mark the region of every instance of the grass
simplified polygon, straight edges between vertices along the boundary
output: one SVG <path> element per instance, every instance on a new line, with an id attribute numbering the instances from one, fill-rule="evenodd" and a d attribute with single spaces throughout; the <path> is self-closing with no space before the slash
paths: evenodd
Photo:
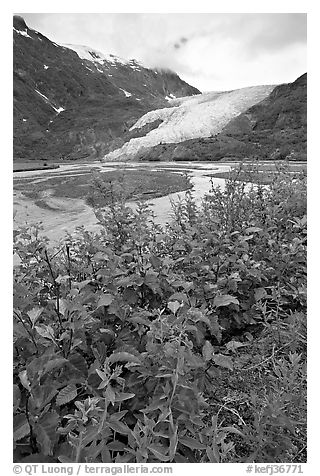
<path id="1" fill-rule="evenodd" d="M 306 317 L 304 313 L 295 313 L 280 321 L 276 321 L 267 325 L 256 326 L 251 330 L 252 340 L 247 345 L 235 350 L 233 355 L 235 367 L 232 373 L 223 369 L 212 379 L 210 384 L 215 389 L 213 398 L 210 403 L 215 408 L 225 426 L 237 425 L 245 435 L 249 435 L 244 446 L 241 438 L 234 440 L 238 456 L 247 455 L 249 450 L 253 456 L 256 450 L 249 437 L 259 428 L 262 445 L 259 453 L 255 457 L 257 462 L 265 462 L 267 453 L 270 461 L 276 460 L 279 447 L 286 448 L 287 461 L 294 462 L 307 461 L 307 437 L 306 418 L 307 414 L 306 393 L 306 345 L 307 341 L 306 328 Z M 241 342 L 244 336 L 239 336 Z"/>

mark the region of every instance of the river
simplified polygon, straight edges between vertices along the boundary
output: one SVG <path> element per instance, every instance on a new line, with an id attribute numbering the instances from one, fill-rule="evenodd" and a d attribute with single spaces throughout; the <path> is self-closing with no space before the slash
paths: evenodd
<path id="1" fill-rule="evenodd" d="M 25 197 L 21 191 L 15 189 L 15 184 L 18 180 L 20 184 L 24 181 L 35 183 L 42 181 L 46 181 L 54 177 L 70 177 L 76 174 L 87 174 L 89 170 L 93 168 L 106 172 L 117 169 L 147 167 L 151 170 L 169 170 L 179 174 L 188 171 L 193 185 L 193 195 L 198 202 L 211 189 L 210 179 L 207 175 L 214 172 L 222 172 L 229 171 L 234 164 L 182 162 L 150 163 L 122 163 L 114 162 L 110 163 L 92 162 L 88 164 L 75 164 L 61 165 L 58 169 L 18 172 L 14 173 L 14 198 L 13 202 L 14 214 L 14 227 L 26 224 L 32 224 L 42 222 L 43 228 L 43 234 L 47 236 L 53 245 L 64 237 L 66 231 L 71 232 L 83 224 L 87 230 L 99 230 L 96 218 L 91 207 L 87 205 L 84 199 L 75 199 L 60 197 L 45 197 L 51 208 L 38 207 L 34 200 Z M 185 192 L 179 192 L 146 201 L 152 205 L 156 222 L 163 225 L 170 220 L 171 210 L 171 200 L 176 201 L 179 197 L 184 197 Z M 213 185 L 224 187 L 225 180 L 220 178 L 213 178 Z"/>

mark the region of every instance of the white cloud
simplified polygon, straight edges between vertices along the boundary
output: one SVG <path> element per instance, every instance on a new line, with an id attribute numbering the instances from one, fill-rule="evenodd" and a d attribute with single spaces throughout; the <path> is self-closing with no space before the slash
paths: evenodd
<path id="1" fill-rule="evenodd" d="M 128 59 L 135 58 L 149 66 L 168 67 L 177 72 L 181 77 L 201 90 L 227 89 L 264 83 L 274 84 L 291 81 L 306 71 L 306 14 L 263 14 L 257 13 L 221 14 L 207 13 L 187 14 L 112 13 L 106 14 L 46 14 L 22 14 L 30 27 L 37 29 L 54 41 L 61 43 L 86 44 L 105 53 L 112 53 Z"/>

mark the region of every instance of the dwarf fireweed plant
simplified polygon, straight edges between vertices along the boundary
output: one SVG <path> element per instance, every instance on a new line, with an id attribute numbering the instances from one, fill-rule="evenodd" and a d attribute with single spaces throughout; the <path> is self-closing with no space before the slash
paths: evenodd
<path id="1" fill-rule="evenodd" d="M 197 206 L 190 190 L 185 199 L 173 205 L 172 222 L 163 228 L 155 224 L 151 210 L 145 203 L 138 203 L 134 209 L 129 207 L 122 188 L 113 185 L 107 188 L 95 177 L 95 213 L 102 227 L 98 234 L 79 228 L 76 234 L 67 236 L 56 249 L 50 249 L 38 226 L 21 229 L 14 234 L 14 250 L 21 260 L 14 269 L 13 386 L 14 462 L 128 462 L 137 463 L 160 462 L 300 462 L 306 460 L 306 182 L 304 174 L 292 175 L 281 169 L 270 185 L 251 185 L 236 176 L 227 180 L 225 189 L 213 188 Z M 105 200 L 96 200 L 100 192 Z"/>

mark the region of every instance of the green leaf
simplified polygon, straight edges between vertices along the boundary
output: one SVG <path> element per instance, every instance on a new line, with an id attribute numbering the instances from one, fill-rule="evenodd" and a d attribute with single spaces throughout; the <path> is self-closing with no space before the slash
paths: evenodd
<path id="1" fill-rule="evenodd" d="M 100 389 L 106 387 L 104 392 L 105 397 L 106 401 L 108 399 L 111 404 L 114 405 L 115 401 L 115 393 L 113 389 L 109 384 L 108 386 L 108 382 L 106 382 L 107 386 L 105 384 L 105 382 L 103 382 L 99 385 L 98 389 Z"/>
<path id="2" fill-rule="evenodd" d="M 173 435 L 172 433 L 170 437 L 169 454 L 170 459 L 171 461 L 174 457 L 176 453 L 178 442 L 178 426 L 173 424 L 174 430 Z"/>
<path id="3" fill-rule="evenodd" d="M 73 340 L 72 345 L 70 351 L 71 349 L 71 351 L 77 347 L 82 344 L 83 340 L 82 342 L 82 339 L 77 339 L 77 338 Z"/>
<path id="4" fill-rule="evenodd" d="M 207 455 L 211 463 L 219 463 L 220 461 L 220 457 L 217 445 L 215 444 L 211 446 L 213 447 L 207 447 L 206 450 Z"/>
<path id="5" fill-rule="evenodd" d="M 13 435 L 14 441 L 18 441 L 29 434 L 30 430 L 30 427 L 25 414 L 18 414 L 20 415 L 15 415 L 13 418 Z"/>
<path id="6" fill-rule="evenodd" d="M 139 358 L 134 355 L 127 352 L 116 352 L 118 353 L 113 353 L 109 358 L 109 363 L 122 362 L 130 362 L 134 363 L 141 364 L 141 362 Z"/>
<path id="7" fill-rule="evenodd" d="M 98 369 L 95 369 L 96 372 L 101 379 L 103 381 L 107 381 L 108 379 L 107 375 L 105 373 Z"/>
<path id="8" fill-rule="evenodd" d="M 262 230 L 261 228 L 257 227 L 250 227 L 246 229 L 245 232 L 246 233 L 248 234 L 257 232 L 261 232 Z"/>
<path id="9" fill-rule="evenodd" d="M 63 463 L 64 464 L 74 463 L 74 459 L 69 457 L 70 456 L 60 455 L 58 457 L 59 462 Z"/>
<path id="10" fill-rule="evenodd" d="M 164 462 L 168 462 L 170 459 L 170 457 L 161 453 L 161 452 L 154 448 L 155 447 L 149 446 L 148 448 L 157 459 Z"/>
<path id="11" fill-rule="evenodd" d="M 55 381 L 51 381 L 52 383 L 45 384 L 39 385 L 33 385 L 32 392 L 32 397 L 34 404 L 37 409 L 38 413 L 40 413 L 40 410 L 44 408 L 54 397 L 58 392 L 54 385 L 51 384 Z"/>
<path id="12" fill-rule="evenodd" d="M 123 423 L 119 421 L 109 421 L 105 423 L 112 429 L 118 433 L 125 435 L 131 434 L 130 433 L 130 429 Z"/>
<path id="13" fill-rule="evenodd" d="M 19 322 L 14 321 L 13 324 L 13 335 L 15 339 L 17 339 L 21 337 L 23 338 L 27 338 L 29 341 L 30 336 L 24 326 Z"/>
<path id="14" fill-rule="evenodd" d="M 129 321 L 134 323 L 135 324 L 141 324 L 147 326 L 145 327 L 149 327 L 151 326 L 151 322 L 147 320 L 147 318 L 142 317 L 138 315 L 134 316 L 133 316 L 128 319 Z"/>
<path id="15" fill-rule="evenodd" d="M 227 306 L 231 304 L 234 304 L 239 305 L 239 301 L 234 296 L 228 295 L 219 295 L 215 296 L 213 303 L 214 306 L 219 307 Z"/>
<path id="16" fill-rule="evenodd" d="M 70 384 L 63 388 L 58 394 L 56 398 L 56 402 L 58 406 L 60 406 L 65 404 L 73 400 L 77 395 L 77 389 L 75 385 L 74 384 Z"/>
<path id="17" fill-rule="evenodd" d="M 86 361 L 83 356 L 76 352 L 69 357 L 68 362 L 74 372 L 74 369 L 76 372 L 81 374 L 82 376 L 87 377 L 88 375 L 88 369 Z"/>
<path id="18" fill-rule="evenodd" d="M 132 398 L 136 396 L 135 395 L 134 393 L 122 393 L 117 396 L 116 395 L 115 402 L 117 402 L 124 401 Z"/>
<path id="19" fill-rule="evenodd" d="M 18 385 L 14 384 L 13 387 L 13 406 L 15 412 L 19 406 L 21 397 L 21 393 Z"/>
<path id="20" fill-rule="evenodd" d="M 42 313 L 44 309 L 45 308 L 43 308 L 36 307 L 31 310 L 27 312 L 28 315 L 32 323 L 32 325 L 33 327 L 35 323 L 38 319 Z"/>
<path id="21" fill-rule="evenodd" d="M 56 283 L 59 284 L 66 283 L 70 278 L 70 276 L 68 275 L 59 275 L 55 280 Z"/>
<path id="22" fill-rule="evenodd" d="M 254 297 L 256 302 L 257 302 L 266 297 L 267 297 L 267 293 L 265 289 L 266 288 L 261 287 L 260 288 L 256 288 L 254 291 Z"/>
<path id="23" fill-rule="evenodd" d="M 149 260 L 150 258 L 150 261 L 154 269 L 158 270 L 160 268 L 161 264 L 161 260 L 156 256 L 152 254 L 151 253 Z"/>
<path id="24" fill-rule="evenodd" d="M 184 302 L 188 304 L 189 303 L 188 296 L 184 293 L 176 292 L 178 293 L 175 293 L 169 297 L 169 301 L 175 301 Z"/>
<path id="25" fill-rule="evenodd" d="M 126 445 L 122 442 L 118 441 L 114 441 L 108 444 L 104 447 L 108 450 L 115 451 L 123 451 L 126 449 Z M 108 456 L 108 454 L 103 458 L 108 459 L 110 460 L 108 461 L 103 461 L 106 462 L 112 462 L 110 458 L 110 453 Z M 101 453 L 102 455 L 102 452 Z"/>
<path id="26" fill-rule="evenodd" d="M 105 446 L 104 447 L 101 451 L 101 456 L 103 464 L 104 463 L 112 463 L 111 455 L 109 449 L 109 445 Z M 122 443 L 120 443 L 120 447 L 121 445 L 124 447 L 126 446 Z M 114 443 L 119 443 L 115 441 L 116 442 L 111 442 L 110 445 L 111 445 Z M 117 451 L 121 451 L 121 449 L 120 449 Z M 117 450 L 115 447 L 114 450 Z M 112 451 L 112 448 L 111 449 Z"/>
<path id="27" fill-rule="evenodd" d="M 25 388 L 29 391 L 31 390 L 30 382 L 27 375 L 27 370 L 22 370 L 24 371 L 19 372 L 19 378 L 21 383 L 24 387 Z"/>
<path id="28" fill-rule="evenodd" d="M 86 280 L 79 282 L 81 283 L 77 283 L 73 284 L 79 289 L 79 291 L 89 284 L 92 283 L 92 279 L 88 279 Z M 98 276 L 98 273 L 97 274 Z"/>
<path id="29" fill-rule="evenodd" d="M 203 357 L 206 362 L 211 360 L 214 354 L 214 350 L 213 347 L 210 342 L 206 340 L 204 345 L 202 349 L 202 353 Z"/>
<path id="30" fill-rule="evenodd" d="M 196 322 L 200 321 L 205 323 L 210 329 L 211 327 L 211 323 L 207 315 L 203 314 L 200 310 L 197 309 L 193 309 L 189 311 L 193 321 Z"/>
<path id="31" fill-rule="evenodd" d="M 102 306 L 109 306 L 114 300 L 114 296 L 113 296 L 110 294 L 102 294 L 99 299 L 97 304 L 97 308 L 98 308 Z"/>
<path id="32" fill-rule="evenodd" d="M 128 410 L 123 410 L 112 414 L 110 417 L 110 421 L 119 421 L 121 419 L 127 414 Z"/>
<path id="33" fill-rule="evenodd" d="M 59 299 L 59 311 L 64 317 L 68 309 L 69 302 L 65 299 Z M 56 304 L 55 302 L 55 307 L 57 308 Z"/>
<path id="34" fill-rule="evenodd" d="M 181 304 L 177 301 L 170 301 L 167 306 L 171 311 L 175 315 L 181 306 Z"/>
<path id="35" fill-rule="evenodd" d="M 218 319 L 217 315 L 212 315 L 214 314 L 210 315 L 210 327 L 211 333 L 217 340 L 220 344 L 222 338 L 222 334 L 220 325 Z"/>
<path id="36" fill-rule="evenodd" d="M 137 292 L 134 289 L 126 287 L 122 295 L 122 298 L 127 302 L 132 305 L 135 305 L 137 302 L 139 297 Z"/>
<path id="37" fill-rule="evenodd" d="M 182 455 L 178 453 L 175 454 L 174 462 L 177 463 L 190 463 L 191 461 L 187 457 Z"/>
<path id="38" fill-rule="evenodd" d="M 176 243 L 175 245 L 174 243 L 173 250 L 180 251 L 185 251 L 185 249 L 186 249 L 184 244 L 180 243 Z"/>
<path id="39" fill-rule="evenodd" d="M 237 350 L 235 349 L 245 346 L 247 346 L 248 345 L 240 342 L 235 341 L 231 340 L 233 341 L 229 341 L 226 345 L 226 349 L 231 351 L 234 352 Z"/>
<path id="40" fill-rule="evenodd" d="M 46 325 L 42 324 L 41 326 L 34 326 L 39 335 L 52 341 L 55 342 L 54 333 L 54 331 L 50 325 Z"/>
<path id="41" fill-rule="evenodd" d="M 233 427 L 227 426 L 228 427 L 223 427 L 219 429 L 222 431 L 227 431 L 229 433 L 233 433 L 238 435 L 244 438 L 245 438 L 244 432 L 243 434 L 240 430 L 237 430 L 239 429 Z"/>
<path id="42" fill-rule="evenodd" d="M 206 446 L 198 441 L 192 438 L 188 437 L 182 437 L 184 438 L 179 438 L 179 443 L 180 443 L 187 447 L 191 449 L 196 449 L 201 450 L 206 449 Z"/>
<path id="43" fill-rule="evenodd" d="M 38 442 L 44 455 L 52 455 L 54 445 L 58 438 L 58 434 L 56 431 L 56 429 L 60 420 L 59 415 L 54 411 L 47 413 L 38 420 L 34 427 Z"/>
<path id="44" fill-rule="evenodd" d="M 231 357 L 226 356 L 221 354 L 216 354 L 218 355 L 214 355 L 212 359 L 215 364 L 219 366 L 233 370 L 233 363 Z"/>
<path id="45" fill-rule="evenodd" d="M 42 375 L 44 375 L 49 372 L 53 370 L 57 370 L 57 369 L 62 367 L 67 361 L 68 363 L 67 359 L 60 357 L 56 358 L 54 358 L 48 361 L 44 366 L 42 370 Z"/>

